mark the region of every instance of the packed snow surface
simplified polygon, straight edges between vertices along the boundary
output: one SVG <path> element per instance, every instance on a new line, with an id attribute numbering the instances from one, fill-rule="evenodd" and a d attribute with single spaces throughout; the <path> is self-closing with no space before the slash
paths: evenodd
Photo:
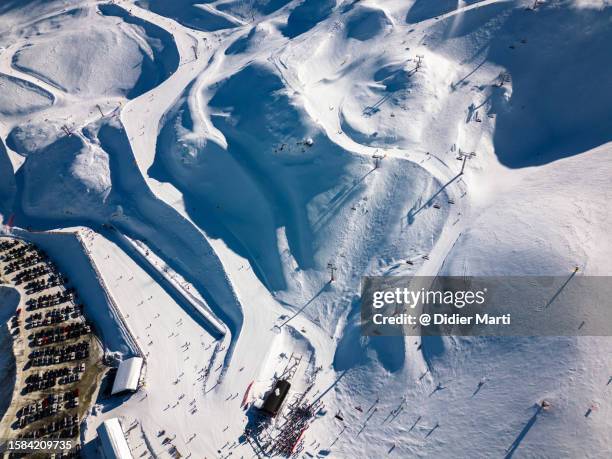
<path id="1" fill-rule="evenodd" d="M 75 283 L 100 330 L 107 354 L 145 357 L 145 386 L 135 395 L 97 401 L 86 421 L 84 455 L 95 458 L 96 428 L 106 419 L 118 417 L 125 428 L 139 421 L 127 436 L 133 456 L 170 454 L 166 436 L 184 457 L 251 457 L 254 451 L 242 436 L 252 414 L 240 405 L 260 399 L 295 355 L 303 358 L 292 380 L 293 392 L 303 391 L 312 377 L 324 407 L 303 437 L 304 457 L 608 457 L 612 456 L 611 341 L 609 337 L 465 338 L 363 337 L 359 327 L 360 280 L 363 275 L 569 275 L 577 265 L 585 275 L 612 276 L 612 246 L 607 242 L 612 221 L 612 173 L 611 80 L 612 6 L 608 0 L 251 0 L 115 0 L 6 0 L 0 4 L 0 213 L 4 229 L 42 245 Z M 547 411 L 537 408 L 544 399 L 552 405 Z M 463 175 L 460 154 L 468 154 Z"/>

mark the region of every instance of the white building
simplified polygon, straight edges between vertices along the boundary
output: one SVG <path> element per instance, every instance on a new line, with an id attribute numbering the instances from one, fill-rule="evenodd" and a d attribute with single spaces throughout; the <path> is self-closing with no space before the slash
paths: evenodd
<path id="1" fill-rule="evenodd" d="M 105 421 L 99 426 L 97 430 L 103 454 L 105 459 L 133 459 L 118 418 L 112 418 Z"/>
<path id="2" fill-rule="evenodd" d="M 113 385 L 111 394 L 113 395 L 125 392 L 133 392 L 137 390 L 143 363 L 143 359 L 139 357 L 132 357 L 120 363 Z"/>

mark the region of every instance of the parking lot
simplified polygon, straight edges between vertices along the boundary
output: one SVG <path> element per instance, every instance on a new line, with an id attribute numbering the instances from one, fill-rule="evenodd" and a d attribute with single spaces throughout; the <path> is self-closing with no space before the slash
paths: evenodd
<path id="1" fill-rule="evenodd" d="M 18 439 L 71 439 L 76 446 L 71 451 L 56 455 L 56 457 L 78 457 L 79 424 L 96 394 L 105 368 L 102 364 L 103 351 L 91 325 L 82 314 L 83 304 L 79 303 L 78 293 L 70 286 L 69 279 L 61 273 L 44 252 L 33 245 L 18 239 L 2 237 L 0 241 L 0 284 L 15 289 L 20 293 L 20 301 L 7 325 L 11 335 L 16 368 L 15 385 L 11 402 L 0 423 L 0 436 L 3 440 Z"/>

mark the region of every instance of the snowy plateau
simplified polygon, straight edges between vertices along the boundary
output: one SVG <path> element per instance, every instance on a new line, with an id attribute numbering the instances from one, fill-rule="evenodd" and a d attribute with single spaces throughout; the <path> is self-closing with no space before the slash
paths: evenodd
<path id="1" fill-rule="evenodd" d="M 360 287 L 363 276 L 569 276 L 577 268 L 580 275 L 612 277 L 612 0 L 0 0 L 0 238 L 25 240 L 44 250 L 76 289 L 110 366 L 133 356 L 144 358 L 138 391 L 113 397 L 100 388 L 80 422 L 81 457 L 103 457 L 98 427 L 117 417 L 130 453 L 133 458 L 241 458 L 264 457 L 335 458 L 612 458 L 612 339 L 608 336 L 474 337 L 363 336 L 360 327 Z M 277 416 L 261 420 L 259 412 L 277 381 L 287 379 L 291 386 Z M 17 304 L 10 287 L 0 286 L 1 327 Z M 0 372 L 11 372 L 12 344 L 0 330 Z M 18 399 L 1 389 L 0 416 Z M 16 378 L 0 373 L 0 382 Z"/>

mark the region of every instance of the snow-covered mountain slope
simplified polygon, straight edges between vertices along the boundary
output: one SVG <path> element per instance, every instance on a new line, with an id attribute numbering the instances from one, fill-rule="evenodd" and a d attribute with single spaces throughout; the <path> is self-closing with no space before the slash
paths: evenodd
<path id="1" fill-rule="evenodd" d="M 434 338 L 362 337 L 359 328 L 359 286 L 363 275 L 566 275 L 578 265 L 586 275 L 612 275 L 609 238 L 612 164 L 611 89 L 612 6 L 608 0 L 483 1 L 411 0 L 330 0 L 176 1 L 8 0 L 0 5 L 0 213 L 5 224 L 37 230 L 86 226 L 90 250 L 142 347 L 150 353 L 145 394 L 91 412 L 84 440 L 95 438 L 95 426 L 110 416 L 139 420 L 144 438 L 131 438 L 134 456 L 158 447 L 157 431 L 166 430 L 183 456 L 206 457 L 254 454 L 240 438 L 249 419 L 239 405 L 247 386 L 260 396 L 290 353 L 303 355 L 303 367 L 294 379 L 297 388 L 316 372 L 316 390 L 324 394 L 325 411 L 305 434 L 303 454 L 322 457 L 609 457 L 611 452 L 610 338 Z M 158 286 L 160 271 L 180 277 L 227 330 L 218 341 L 177 296 Z M 474 152 L 460 175 L 459 152 Z M 131 239 L 145 246 L 148 259 L 137 256 Z M 553 407 L 542 414 L 535 406 L 545 398 Z M 328 263 L 336 267 L 334 283 L 329 283 Z M 333 417 L 341 409 L 344 422 Z"/>

